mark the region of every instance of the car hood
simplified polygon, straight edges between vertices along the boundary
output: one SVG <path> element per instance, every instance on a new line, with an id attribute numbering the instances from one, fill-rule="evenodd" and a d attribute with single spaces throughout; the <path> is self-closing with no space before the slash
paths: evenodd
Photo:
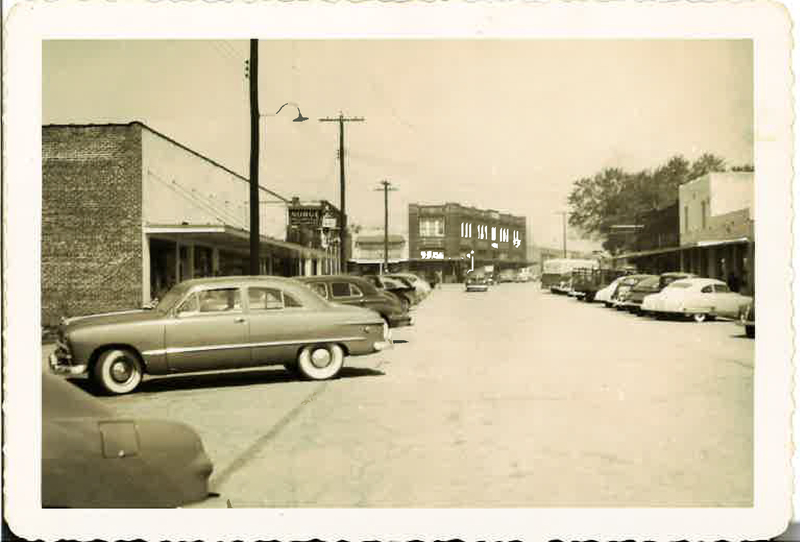
<path id="1" fill-rule="evenodd" d="M 122 311 L 98 314 L 69 318 L 65 319 L 63 323 L 65 327 L 74 330 L 89 326 L 118 324 L 123 323 L 132 323 L 152 320 L 160 318 L 162 314 L 153 309 L 141 310 L 136 310 Z"/>

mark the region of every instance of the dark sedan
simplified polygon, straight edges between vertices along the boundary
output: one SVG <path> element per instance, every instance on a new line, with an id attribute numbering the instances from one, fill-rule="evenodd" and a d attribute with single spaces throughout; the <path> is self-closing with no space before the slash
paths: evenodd
<path id="1" fill-rule="evenodd" d="M 622 305 L 624 308 L 633 313 L 638 314 L 642 313 L 641 309 L 643 301 L 646 296 L 654 293 L 658 293 L 661 289 L 659 286 L 660 276 L 650 276 L 640 281 L 632 287 Z"/>
<path id="2" fill-rule="evenodd" d="M 201 439 L 193 429 L 181 423 L 164 420 L 145 420 L 122 418 L 75 386 L 53 375 L 44 375 L 42 386 L 42 459 L 41 504 L 43 508 L 148 508 L 177 507 L 205 500 L 209 495 L 208 480 L 212 471 L 212 464 L 205 451 Z"/>
<path id="3" fill-rule="evenodd" d="M 384 275 L 366 275 L 362 277 L 378 289 L 385 291 L 395 296 L 401 304 L 406 312 L 411 306 L 416 304 L 418 299 L 415 288 L 408 283 L 404 283 L 397 279 L 388 277 Z"/>
<path id="4" fill-rule="evenodd" d="M 413 319 L 394 296 L 377 288 L 364 278 L 344 275 L 332 275 L 330 276 L 320 276 L 302 277 L 298 279 L 306 284 L 315 292 L 324 298 L 334 303 L 347 305 L 370 309 L 378 313 L 391 328 L 401 327 L 413 325 Z"/>

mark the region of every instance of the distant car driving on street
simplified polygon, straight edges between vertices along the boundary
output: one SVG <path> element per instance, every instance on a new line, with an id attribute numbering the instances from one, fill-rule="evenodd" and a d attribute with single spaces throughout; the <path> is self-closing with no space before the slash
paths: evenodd
<path id="1" fill-rule="evenodd" d="M 145 374 L 160 375 L 280 364 L 306 378 L 316 380 L 334 378 L 342 368 L 345 356 L 369 355 L 392 347 L 387 325 L 376 311 L 330 303 L 294 279 L 261 276 L 249 277 L 236 276 L 187 280 L 173 287 L 153 309 L 128 311 L 68 319 L 60 326 L 56 350 L 50 357 L 50 368 L 55 373 L 67 375 L 88 375 L 105 393 L 122 394 L 135 391 Z"/>
<path id="2" fill-rule="evenodd" d="M 721 280 L 706 278 L 688 278 L 674 281 L 659 293 L 646 296 L 642 305 L 643 310 L 660 315 L 677 315 L 694 319 L 697 323 L 720 316 L 734 319 L 739 317 L 741 309 L 751 302 L 752 298 L 730 291 L 729 287 Z"/>
<path id="3" fill-rule="evenodd" d="M 487 280 L 485 276 L 481 275 L 474 276 L 468 276 L 465 282 L 465 292 L 473 292 L 475 291 L 484 292 L 488 291 L 489 285 Z"/>

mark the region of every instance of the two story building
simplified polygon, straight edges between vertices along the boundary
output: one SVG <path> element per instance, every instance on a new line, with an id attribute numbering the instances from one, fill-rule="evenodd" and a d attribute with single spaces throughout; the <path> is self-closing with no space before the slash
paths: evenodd
<path id="1" fill-rule="evenodd" d="M 528 265 L 527 256 L 526 217 L 502 213 L 495 210 L 483 210 L 450 202 L 438 205 L 424 205 L 413 203 L 409 205 L 409 269 L 431 279 L 438 271 L 445 282 L 461 282 L 470 269 L 491 265 L 497 270 L 522 268 Z"/>
<path id="2" fill-rule="evenodd" d="M 754 191 L 754 172 L 726 172 L 707 174 L 679 187 L 681 268 L 699 275 L 727 281 L 732 289 L 738 289 L 744 293 L 753 293 L 755 281 L 755 249 L 753 203 Z"/>

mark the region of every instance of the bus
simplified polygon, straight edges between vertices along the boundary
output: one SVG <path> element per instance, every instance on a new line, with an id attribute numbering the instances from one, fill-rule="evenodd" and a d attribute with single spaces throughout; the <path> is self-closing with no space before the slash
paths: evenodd
<path id="1" fill-rule="evenodd" d="M 568 284 L 571 280 L 572 272 L 574 269 L 581 268 L 598 269 L 600 266 L 598 260 L 582 259 L 551 259 L 543 262 L 543 268 L 541 278 L 541 287 L 544 289 L 549 289 L 553 292 L 565 291 L 568 290 Z"/>

